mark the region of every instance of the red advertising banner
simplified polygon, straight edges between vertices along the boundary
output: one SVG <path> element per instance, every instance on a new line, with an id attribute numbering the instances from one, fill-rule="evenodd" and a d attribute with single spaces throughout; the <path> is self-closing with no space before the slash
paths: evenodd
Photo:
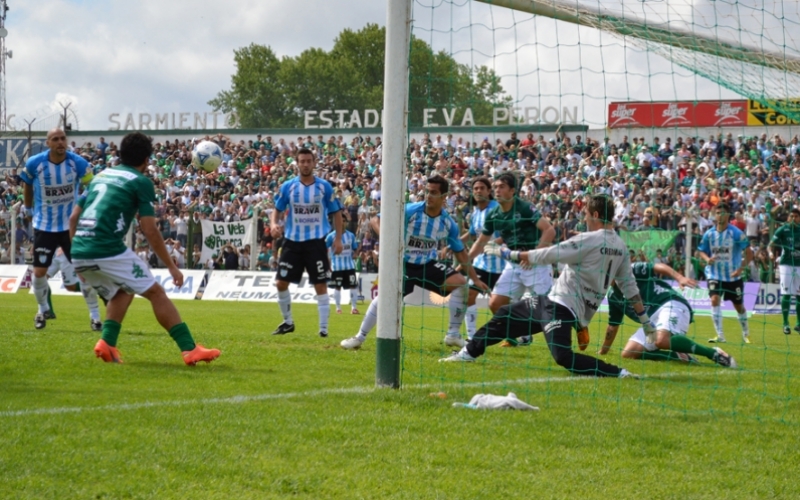
<path id="1" fill-rule="evenodd" d="M 747 100 L 736 100 L 734 101 L 713 101 L 653 102 L 617 102 L 609 104 L 607 127 L 612 128 L 654 128 L 746 126 L 748 105 Z"/>

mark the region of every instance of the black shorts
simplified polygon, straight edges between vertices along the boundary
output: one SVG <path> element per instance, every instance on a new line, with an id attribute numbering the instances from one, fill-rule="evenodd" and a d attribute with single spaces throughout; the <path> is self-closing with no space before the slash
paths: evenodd
<path id="1" fill-rule="evenodd" d="M 732 281 L 708 280 L 708 286 L 709 296 L 721 295 L 722 300 L 731 302 L 735 305 L 743 304 L 744 290 L 744 284 L 742 279 Z"/>
<path id="2" fill-rule="evenodd" d="M 56 252 L 59 247 L 63 250 L 64 254 L 71 263 L 71 241 L 69 231 L 55 232 L 42 231 L 34 229 L 33 268 L 49 268 L 51 264 Z"/>
<path id="3" fill-rule="evenodd" d="M 476 273 L 480 279 L 485 284 L 492 290 L 499 279 L 502 273 L 492 273 L 488 271 L 481 269 L 475 268 Z M 481 291 L 476 287 L 474 285 L 470 285 L 470 289 Z"/>
<path id="4" fill-rule="evenodd" d="M 353 289 L 358 287 L 356 272 L 353 268 L 349 270 L 337 271 L 331 272 L 331 277 L 328 283 L 328 286 L 335 288 Z"/>
<path id="5" fill-rule="evenodd" d="M 431 291 L 443 296 L 450 293 L 444 289 L 445 280 L 458 272 L 450 265 L 444 262 L 430 261 L 425 264 L 415 264 L 405 263 L 404 290 L 404 297 L 410 294 L 414 291 L 414 286 L 419 286 L 424 289 Z"/>
<path id="6" fill-rule="evenodd" d="M 304 270 L 308 273 L 310 284 L 326 283 L 330 277 L 330 266 L 327 249 L 324 239 L 317 239 L 300 242 L 296 242 L 286 239 L 282 245 L 279 259 L 277 280 L 297 284 L 301 281 Z"/>

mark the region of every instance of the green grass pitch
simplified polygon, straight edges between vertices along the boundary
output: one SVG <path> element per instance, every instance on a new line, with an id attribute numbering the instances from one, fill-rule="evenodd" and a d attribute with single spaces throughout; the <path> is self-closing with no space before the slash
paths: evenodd
<path id="1" fill-rule="evenodd" d="M 778 317 L 754 316 L 751 321 L 753 345 L 741 345 L 738 322 L 726 319 L 727 349 L 742 367 L 731 371 L 706 363 L 695 365 L 620 360 L 619 351 L 634 327 L 625 325 L 608 359 L 646 377 L 641 380 L 575 378 L 553 364 L 540 335 L 531 347 L 511 349 L 491 347 L 483 360 L 469 365 L 436 363 L 447 351 L 441 343 L 446 310 L 407 307 L 405 314 L 403 390 L 374 389 L 375 340 L 374 332 L 360 352 L 344 352 L 337 343 L 356 332 L 362 316 L 332 314 L 330 338 L 318 338 L 316 306 L 294 305 L 297 332 L 279 338 L 268 335 L 281 320 L 276 304 L 181 301 L 176 304 L 200 344 L 222 349 L 222 357 L 210 365 L 185 367 L 175 344 L 158 326 L 145 300 L 135 300 L 124 323 L 119 345 L 125 364 L 105 365 L 91 351 L 99 335 L 89 330 L 88 313 L 81 297 L 54 297 L 58 318 L 41 331 L 33 330 L 34 299 L 24 293 L 0 296 L 0 330 L 5 354 L 0 361 L 0 498 L 143 498 L 176 499 L 361 498 L 714 499 L 797 498 L 800 480 L 794 476 L 800 432 L 799 335 L 783 336 Z M 504 393 L 512 391 L 541 412 L 477 411 L 450 406 L 479 392 Z M 709 318 L 698 318 L 691 334 L 699 341 L 713 336 Z M 605 328 L 602 315 L 593 323 L 591 353 Z M 430 392 L 445 391 L 447 399 L 429 397 Z"/>

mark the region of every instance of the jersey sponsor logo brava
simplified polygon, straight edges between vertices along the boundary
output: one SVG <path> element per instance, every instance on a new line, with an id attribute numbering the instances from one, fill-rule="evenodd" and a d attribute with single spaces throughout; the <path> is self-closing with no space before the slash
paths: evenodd
<path id="1" fill-rule="evenodd" d="M 412 236 L 408 239 L 407 247 L 417 250 L 431 250 L 436 248 L 437 242 L 433 240 L 424 239 Z"/>

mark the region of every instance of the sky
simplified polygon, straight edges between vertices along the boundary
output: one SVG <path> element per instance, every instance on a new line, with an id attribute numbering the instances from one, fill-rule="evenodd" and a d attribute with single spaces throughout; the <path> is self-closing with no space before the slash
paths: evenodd
<path id="1" fill-rule="evenodd" d="M 336 35 L 346 28 L 358 30 L 368 23 L 385 24 L 385 0 L 100 0 L 8 0 L 6 50 L 13 50 L 13 58 L 6 61 L 7 115 L 16 115 L 11 125 L 20 128 L 23 119 L 52 115 L 61 103 L 70 102 L 80 130 L 108 130 L 112 125 L 108 114 L 149 113 L 211 112 L 207 102 L 221 90 L 230 89 L 234 50 L 255 43 L 269 45 L 280 56 L 295 56 L 310 47 L 332 48 Z M 596 129 L 604 125 L 607 102 L 614 100 L 662 100 L 733 99 L 737 94 L 613 36 L 594 29 L 566 24 L 472 1 L 416 0 L 414 8 L 414 34 L 469 65 L 485 64 L 496 70 L 518 106 L 578 109 L 578 119 Z M 749 43 L 796 50 L 796 42 L 782 34 L 781 23 L 762 29 L 764 15 L 798 19 L 797 12 L 778 12 L 784 4 L 768 2 L 766 7 L 741 11 L 748 0 L 737 1 L 735 10 L 728 3 L 708 0 L 681 0 L 668 3 L 633 0 L 603 0 L 602 7 L 631 15 L 642 15 L 696 28 L 709 23 L 735 37 L 738 17 L 755 35 Z M 587 5 L 597 7 L 600 2 L 586 0 Z M 797 10 L 797 1 L 787 3 Z"/>

